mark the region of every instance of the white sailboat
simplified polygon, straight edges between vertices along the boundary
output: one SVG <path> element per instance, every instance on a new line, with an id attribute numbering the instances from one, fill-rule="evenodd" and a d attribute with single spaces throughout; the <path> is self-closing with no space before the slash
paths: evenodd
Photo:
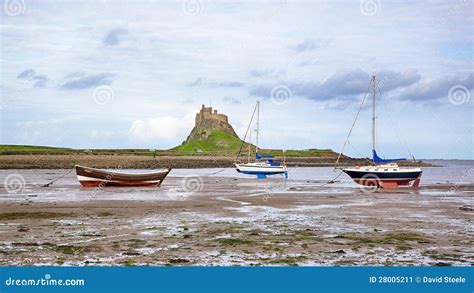
<path id="1" fill-rule="evenodd" d="M 259 134 L 259 123 L 260 107 L 260 103 L 261 102 L 257 101 L 247 132 L 249 131 L 255 112 L 257 113 L 256 134 L 256 154 L 254 162 L 250 162 L 250 150 L 251 142 L 249 142 L 249 150 L 248 163 L 235 163 L 234 165 L 237 171 L 244 174 L 255 175 L 259 178 L 265 178 L 269 175 L 284 174 L 287 179 L 288 176 L 287 169 L 285 164 L 273 160 L 274 156 L 263 156 L 259 154 L 258 142 Z M 237 156 L 237 160 L 245 140 L 247 133 L 245 134 L 244 140 Z M 260 160 L 265 159 L 265 162 Z"/>

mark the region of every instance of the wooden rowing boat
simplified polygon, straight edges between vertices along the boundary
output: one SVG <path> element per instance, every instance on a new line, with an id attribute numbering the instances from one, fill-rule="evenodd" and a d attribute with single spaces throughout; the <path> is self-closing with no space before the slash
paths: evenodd
<path id="1" fill-rule="evenodd" d="M 154 186 L 159 187 L 165 178 L 172 169 L 165 169 L 154 172 L 144 173 L 127 173 L 117 172 L 99 169 L 76 165 L 75 168 L 78 179 L 81 185 L 86 187 L 109 186 Z"/>

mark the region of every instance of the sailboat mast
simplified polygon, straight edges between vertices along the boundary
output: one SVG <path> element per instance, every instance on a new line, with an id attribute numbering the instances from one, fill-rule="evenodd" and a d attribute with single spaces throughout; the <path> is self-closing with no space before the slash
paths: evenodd
<path id="1" fill-rule="evenodd" d="M 375 150 L 376 144 L 376 99 L 375 95 L 376 89 L 376 76 L 372 76 L 373 95 L 372 104 L 372 150 Z"/>
<path id="2" fill-rule="evenodd" d="M 250 163 L 251 147 L 251 140 L 252 142 L 251 138 L 251 134 L 252 132 L 251 130 L 249 134 L 249 138 L 248 153 L 248 163 Z"/>
<path id="3" fill-rule="evenodd" d="M 260 101 L 257 101 L 257 116 L 256 139 L 256 153 L 258 153 L 259 136 L 259 121 L 260 105 Z"/>

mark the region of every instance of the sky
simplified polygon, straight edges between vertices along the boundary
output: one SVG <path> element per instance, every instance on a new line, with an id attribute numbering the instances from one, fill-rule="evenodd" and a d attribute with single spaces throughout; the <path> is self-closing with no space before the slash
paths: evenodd
<path id="1" fill-rule="evenodd" d="M 86 149 L 93 148 L 130 148 L 167 149 L 180 144 L 192 129 L 195 115 L 203 103 L 226 114 L 238 134 L 243 137 L 256 101 L 261 100 L 260 146 L 264 148 L 297 149 L 322 148 L 340 151 L 366 92 L 372 75 L 377 75 L 377 152 L 384 157 L 414 156 L 418 158 L 473 159 L 473 128 L 474 72 L 473 68 L 474 4 L 473 0 L 431 1 L 389 1 L 385 0 L 339 1 L 219 1 L 194 0 L 174 1 L 55 1 L 3 0 L 0 9 L 0 144 L 46 145 Z M 368 100 L 362 108 L 344 153 L 353 156 L 371 156 L 371 104 Z"/>

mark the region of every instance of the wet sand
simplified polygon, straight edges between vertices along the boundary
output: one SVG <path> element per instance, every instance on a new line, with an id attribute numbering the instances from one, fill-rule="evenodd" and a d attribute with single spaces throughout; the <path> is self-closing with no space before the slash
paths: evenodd
<path id="1" fill-rule="evenodd" d="M 18 193 L 7 193 L 4 185 L 0 190 L 0 265 L 96 265 L 103 266 L 164 265 L 246 266 L 291 265 L 345 266 L 360 265 L 399 265 L 403 266 L 434 265 L 474 266 L 474 235 L 473 226 L 474 184 L 424 184 L 418 191 L 404 190 L 366 192 L 346 180 L 323 186 L 324 181 L 270 179 L 260 180 L 250 178 L 223 176 L 169 176 L 160 188 L 82 188 L 71 173 L 65 180 L 46 188 L 40 187 L 40 182 L 59 173 L 40 175 L 41 180 L 28 181 L 25 189 Z"/>

